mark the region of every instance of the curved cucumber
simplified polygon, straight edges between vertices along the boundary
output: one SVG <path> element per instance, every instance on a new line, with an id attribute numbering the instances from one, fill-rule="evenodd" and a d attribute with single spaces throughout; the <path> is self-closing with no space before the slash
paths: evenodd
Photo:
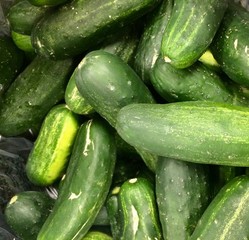
<path id="1" fill-rule="evenodd" d="M 47 219 L 38 235 L 38 240 L 50 240 L 59 239 L 57 240 L 79 239 L 83 238 L 87 233 L 94 222 L 97 215 L 104 203 L 110 188 L 116 159 L 116 146 L 112 128 L 102 119 L 92 119 L 82 124 L 77 134 L 63 183 L 60 185 L 59 194 L 52 211 Z M 84 176 L 85 181 L 81 177 Z"/>
<path id="2" fill-rule="evenodd" d="M 50 185 L 60 178 L 64 172 L 71 152 L 75 137 L 79 127 L 79 123 L 77 115 L 76 115 L 68 109 L 66 105 L 63 104 L 54 106 L 49 112 L 45 118 L 41 127 L 39 134 L 29 155 L 27 161 L 26 168 L 26 172 L 28 177 L 31 182 L 37 185 Z"/>
<path id="3" fill-rule="evenodd" d="M 76 84 L 80 93 L 96 111 L 104 118 L 115 128 L 117 115 L 120 109 L 128 104 L 137 102 L 152 103 L 155 101 L 151 93 L 147 87 L 131 67 L 120 58 L 120 57 L 102 50 L 97 50 L 89 53 L 85 56 L 76 69 L 75 78 Z M 147 166 L 151 169 L 155 169 L 156 156 L 146 152 L 136 149 L 144 160 Z"/>
<path id="4" fill-rule="evenodd" d="M 180 102 L 165 104 L 131 104 L 121 109 L 118 115 L 117 120 L 116 128 L 121 137 L 131 145 L 157 155 L 182 160 L 206 164 L 212 164 L 236 166 L 249 166 L 249 132 L 248 128 L 249 120 L 249 111 L 248 107 L 236 106 L 228 104 L 222 103 L 203 101 L 191 101 L 189 102 Z"/>
<path id="5" fill-rule="evenodd" d="M 249 235 L 249 231 L 248 227 L 249 221 L 248 214 L 249 208 L 248 204 L 249 198 L 249 176 L 243 176 L 243 175 L 235 178 L 227 183 L 219 192 L 210 204 L 200 219 L 190 240 L 208 240 L 213 239 L 226 240 L 243 239 L 247 239 Z"/>
<path id="6" fill-rule="evenodd" d="M 183 1 L 181 0 L 174 0 L 174 4 L 171 16 L 163 35 L 161 49 L 162 56 L 166 62 L 170 63 L 177 68 L 185 68 L 191 65 L 200 58 L 212 41 L 217 31 L 227 8 L 227 0 L 222 1 L 218 0 L 206 0 L 205 2 L 198 0 Z"/>
<path id="7" fill-rule="evenodd" d="M 164 239 L 184 240 L 189 238 L 193 232 L 199 219 L 202 215 L 211 200 L 212 194 L 211 195 L 210 175 L 209 166 L 166 158 L 159 158 L 156 170 L 156 197 L 160 219 L 162 227 Z"/>

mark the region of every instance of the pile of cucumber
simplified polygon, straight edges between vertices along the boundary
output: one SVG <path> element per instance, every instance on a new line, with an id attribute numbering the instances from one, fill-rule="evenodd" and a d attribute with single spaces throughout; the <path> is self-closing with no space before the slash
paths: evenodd
<path id="1" fill-rule="evenodd" d="M 100 0 L 15 0 L 6 13 L 6 19 L 11 34 L 0 37 L 0 137 L 28 137 L 34 144 L 25 163 L 26 176 L 35 189 L 19 192 L 10 198 L 2 210 L 6 221 L 17 237 L 23 240 L 86 240 L 242 240 L 249 239 L 249 127 L 249 15 L 245 1 L 222 0 Z"/>

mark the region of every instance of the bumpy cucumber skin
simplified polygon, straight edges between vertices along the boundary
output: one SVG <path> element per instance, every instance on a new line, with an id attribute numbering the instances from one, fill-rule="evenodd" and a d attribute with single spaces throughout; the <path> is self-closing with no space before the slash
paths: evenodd
<path id="1" fill-rule="evenodd" d="M 160 54 L 161 44 L 163 34 L 170 17 L 173 4 L 173 0 L 162 1 L 162 2 L 154 11 L 148 14 L 147 21 L 144 27 L 144 31 L 140 39 L 136 53 L 135 57 L 134 66 L 135 70 L 144 82 L 148 85 L 150 84 L 150 73 L 156 61 Z"/>
<path id="2" fill-rule="evenodd" d="M 47 219 L 38 235 L 38 240 L 69 240 L 82 239 L 89 230 L 93 223 L 95 218 L 103 205 L 107 196 L 110 187 L 116 159 L 116 150 L 115 141 L 112 128 L 102 119 L 92 119 L 82 124 L 77 134 L 65 177 L 60 187 L 58 198 L 55 203 L 53 210 Z"/>
<path id="3" fill-rule="evenodd" d="M 38 56 L 36 56 L 32 62 L 22 71 L 4 94 L 0 109 L 0 134 L 4 136 L 14 136 L 22 134 L 41 123 L 48 112 L 55 104 L 64 99 L 64 95 L 67 83 L 74 64 L 72 59 L 61 60 L 59 61 L 54 61 Z"/>
<path id="4" fill-rule="evenodd" d="M 161 0 L 132 0 L 124 1 L 102 0 L 100 5 L 100 1 L 88 1 L 74 0 L 64 5 L 45 18 L 44 18 L 34 27 L 31 35 L 32 39 L 32 43 L 38 54 L 52 58 L 66 58 L 72 56 L 78 55 L 95 46 L 104 40 L 107 35 L 113 33 L 118 29 L 133 22 L 135 20 L 142 16 L 155 7 Z M 64 21 L 63 28 L 60 24 Z"/>
<path id="5" fill-rule="evenodd" d="M 179 0 L 175 0 L 171 16 L 163 35 L 161 47 L 161 53 L 164 60 L 170 63 L 177 68 L 185 68 L 191 65 L 200 58 L 212 41 L 219 27 L 221 21 L 227 8 L 227 0 L 222 1 L 218 0 L 210 0 L 205 2 L 198 0 L 185 1 Z"/>
<path id="6" fill-rule="evenodd" d="M 129 240 L 142 239 L 147 240 L 152 239 L 156 239 L 160 240 L 163 239 L 162 236 L 161 226 L 159 220 L 155 195 L 154 189 L 154 185 L 148 180 L 140 177 L 136 178 L 130 179 L 124 182 L 121 187 L 118 196 L 118 205 L 119 211 L 117 224 L 120 224 L 120 235 L 118 239 L 122 240 L 131 239 Z"/>
<path id="7" fill-rule="evenodd" d="M 27 161 L 26 168 L 26 172 L 28 177 L 31 182 L 37 185 L 46 186 L 50 185 L 60 178 L 64 172 L 70 156 L 72 149 L 73 144 L 79 127 L 79 123 L 78 116 L 71 111 L 66 105 L 62 104 L 53 107 L 49 112 L 45 118 L 41 127 L 39 134 L 29 155 Z"/>
<path id="8" fill-rule="evenodd" d="M 37 235 L 39 231 L 49 214 L 54 204 L 54 200 L 48 196 L 45 192 L 31 191 L 26 191 L 15 194 L 8 203 L 5 209 L 4 214 L 6 221 L 11 228 L 17 236 L 24 240 L 36 239 Z"/>
<path id="9" fill-rule="evenodd" d="M 11 84 L 19 73 L 21 72 L 25 64 L 25 56 L 23 52 L 19 49 L 16 46 L 11 37 L 5 36 L 1 36 L 0 39 L 0 73 L 1 71 L 0 80 L 0 97 L 1 97 Z"/>
<path id="10" fill-rule="evenodd" d="M 182 160 L 206 164 L 214 164 L 234 166 L 249 166 L 249 155 L 248 151 L 249 139 L 248 124 L 249 114 L 248 107 L 236 106 L 228 104 L 222 103 L 203 101 L 192 101 L 188 102 L 180 102 L 164 104 L 131 104 L 121 109 L 118 115 L 117 120 L 116 128 L 121 137 L 131 145 L 157 155 Z"/>
<path id="11" fill-rule="evenodd" d="M 156 196 L 158 208 L 164 239 L 184 240 L 189 238 L 193 232 L 199 219 L 210 202 L 212 189 L 210 183 L 209 166 L 187 162 L 162 157 L 158 160 L 156 172 Z"/>
<path id="12" fill-rule="evenodd" d="M 169 102 L 188 101 L 195 101 L 200 100 L 207 101 L 222 102 L 236 105 L 249 106 L 249 102 L 247 98 L 241 92 L 240 88 L 234 84 L 230 84 L 231 80 L 228 81 L 218 73 L 212 70 L 200 62 L 195 63 L 189 67 L 184 69 L 177 69 L 170 64 L 165 62 L 162 58 L 158 58 L 152 70 L 150 75 L 151 82 L 156 91 L 165 99 Z"/>
<path id="13" fill-rule="evenodd" d="M 190 238 L 190 240 L 207 240 L 214 239 L 225 240 L 244 239 L 248 239 L 249 233 L 248 227 L 249 221 L 248 215 L 249 187 L 249 176 L 242 175 L 235 178 L 230 181 L 223 187 L 212 201 L 200 219 L 196 227 L 194 232 Z"/>
<path id="14" fill-rule="evenodd" d="M 248 12 L 241 5 L 235 4 L 230 3 L 228 9 L 225 14 L 221 25 L 210 47 L 213 54 L 217 61 L 220 65 L 223 71 L 234 81 L 240 84 L 249 87 L 249 69 L 248 71 L 249 59 L 248 54 L 249 50 L 248 46 L 249 30 L 249 19 Z"/>
<path id="15" fill-rule="evenodd" d="M 151 93 L 147 87 L 131 67 L 120 58 L 120 57 L 102 50 L 95 50 L 87 54 L 79 64 L 75 72 L 75 77 L 76 85 L 80 93 L 96 111 L 104 118 L 115 128 L 116 122 L 117 114 L 122 107 L 134 102 L 154 103 L 155 101 Z M 152 154 L 139 149 L 136 149 L 144 160 L 146 164 L 150 169 L 154 170 L 157 157 Z"/>
<path id="16" fill-rule="evenodd" d="M 50 10 L 50 8 L 46 7 L 38 7 L 33 5 L 27 0 L 21 0 L 12 5 L 9 10 L 7 16 L 7 20 L 11 30 L 21 34 L 28 35 L 30 35 L 33 27 L 46 12 L 47 14 Z"/>

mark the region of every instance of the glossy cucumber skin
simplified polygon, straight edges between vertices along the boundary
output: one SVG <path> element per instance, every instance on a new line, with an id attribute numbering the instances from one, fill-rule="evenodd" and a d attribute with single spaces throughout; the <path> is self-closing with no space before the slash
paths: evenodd
<path id="1" fill-rule="evenodd" d="M 24 240 L 36 239 L 37 235 L 39 231 L 49 214 L 54 204 L 54 200 L 48 196 L 45 192 L 33 191 L 24 191 L 18 193 L 11 198 L 7 205 L 5 209 L 4 214 L 6 221 L 11 228 L 16 234 L 19 237 Z"/>
<path id="2" fill-rule="evenodd" d="M 111 240 L 114 239 L 110 236 L 102 232 L 98 231 L 97 231 L 91 230 L 93 231 L 89 231 L 82 239 L 83 240 Z"/>
<path id="3" fill-rule="evenodd" d="M 221 21 L 227 8 L 227 0 L 222 1 L 218 0 L 210 0 L 205 2 L 198 0 L 185 1 L 179 0 L 175 0 L 171 16 L 163 35 L 161 47 L 161 53 L 164 60 L 170 63 L 177 68 L 185 68 L 191 65 L 198 60 L 205 51 L 212 41 L 219 27 Z"/>
<path id="4" fill-rule="evenodd" d="M 48 112 L 53 106 L 63 99 L 66 86 L 74 64 L 72 59 L 68 59 L 59 61 L 54 61 L 38 56 L 20 73 L 5 93 L 1 103 L 0 112 L 0 134 L 7 137 L 10 136 L 14 136 L 22 134 L 41 123 Z"/>
<path id="5" fill-rule="evenodd" d="M 212 187 L 210 183 L 210 175 L 209 166 L 205 165 L 181 161 L 173 159 L 160 157 L 158 161 L 156 171 L 156 196 L 158 208 L 164 239 L 186 240 L 191 236 L 199 219 L 211 200 L 212 194 Z"/>
<path id="6" fill-rule="evenodd" d="M 52 7 L 57 6 L 61 4 L 65 4 L 65 3 L 70 1 L 68 0 L 27 0 L 33 5 L 39 7 L 45 6 L 49 6 Z"/>
<path id="7" fill-rule="evenodd" d="M 46 116 L 40 129 L 39 134 L 29 155 L 27 161 L 26 168 L 26 172 L 29 179 L 33 184 L 44 186 L 48 186 L 60 179 L 65 171 L 72 149 L 73 144 L 79 127 L 79 123 L 78 116 L 71 111 L 65 104 L 61 104 L 53 107 Z"/>
<path id="8" fill-rule="evenodd" d="M 50 215 L 49 215 L 38 236 L 37 240 L 52 240 L 56 239 L 60 240 L 77 239 L 82 239 L 89 230 L 94 222 L 95 218 L 103 205 L 107 196 L 110 187 L 116 159 L 116 149 L 113 131 L 108 124 L 101 119 L 91 119 L 81 125 L 76 137 L 66 174 L 59 190 L 58 198 Z M 82 179 L 83 176 L 85 180 Z"/>
<path id="9" fill-rule="evenodd" d="M 0 78 L 0 99 L 3 94 L 6 91 L 17 76 L 23 69 L 25 65 L 25 56 L 23 52 L 19 49 L 17 47 L 13 41 L 11 37 L 5 36 L 1 36 L 0 39 L 0 73 L 1 71 Z"/>
<path id="10" fill-rule="evenodd" d="M 7 15 L 7 20 L 11 30 L 21 34 L 30 35 L 32 29 L 42 16 L 50 11 L 50 8 L 46 7 L 38 7 L 33 5 L 27 0 L 22 0 L 13 4 L 10 8 Z"/>
<path id="11" fill-rule="evenodd" d="M 117 224 L 120 224 L 120 234 L 118 239 L 123 240 L 129 239 L 133 240 L 138 239 L 159 239 L 157 240 L 163 239 L 162 236 L 161 226 L 159 220 L 155 195 L 154 190 L 154 185 L 148 180 L 144 178 L 139 177 L 137 178 L 133 178 L 126 181 L 121 185 L 120 191 L 118 195 L 118 208 L 119 210 Z"/>
<path id="12" fill-rule="evenodd" d="M 119 28 L 129 24 L 145 14 L 158 4 L 161 0 L 146 0 L 142 1 L 138 0 L 132 0 L 124 1 L 120 0 L 116 1 L 108 0 L 102 0 L 100 5 L 98 0 L 90 1 L 74 0 L 60 7 L 59 9 L 40 21 L 34 28 L 31 35 L 33 46 L 40 55 L 46 56 L 52 58 L 66 58 L 72 56 L 78 55 L 95 46 L 105 39 L 106 35 L 113 33 Z M 62 28 L 61 26 L 61 22 L 65 22 Z"/>
<path id="13" fill-rule="evenodd" d="M 150 74 L 151 78 L 151 82 L 156 91 L 165 99 L 169 102 L 186 101 L 195 101 L 200 100 L 207 101 L 222 102 L 237 105 L 248 106 L 249 104 L 248 100 L 241 94 L 239 88 L 232 85 L 224 78 L 218 73 L 212 70 L 200 62 L 199 61 L 195 63 L 189 67 L 184 69 L 177 69 L 169 63 L 166 63 L 162 58 L 158 58 Z"/>
<path id="14" fill-rule="evenodd" d="M 249 61 L 248 52 L 249 20 L 248 11 L 238 4 L 234 4 L 230 3 L 222 22 L 220 27 L 211 45 L 211 49 L 212 53 L 221 67 L 224 72 L 234 81 L 240 84 L 249 87 L 249 72 L 248 67 Z"/>
<path id="15" fill-rule="evenodd" d="M 248 227 L 249 222 L 248 213 L 249 187 L 249 180 L 248 176 L 242 175 L 229 181 L 218 193 L 207 208 L 202 216 L 199 221 L 194 232 L 190 238 L 190 240 L 203 240 L 216 239 L 223 240 L 244 239 L 248 239 L 249 234 Z"/>
<path id="16" fill-rule="evenodd" d="M 117 120 L 116 128 L 121 137 L 131 145 L 157 155 L 187 161 L 206 164 L 213 164 L 235 166 L 249 166 L 249 152 L 248 154 L 249 135 L 247 126 L 249 113 L 248 107 L 236 106 L 228 104 L 222 103 L 203 101 L 191 101 L 187 102 L 180 102 L 164 104 L 131 104 L 121 109 L 118 115 Z"/>
<path id="17" fill-rule="evenodd" d="M 170 17 L 173 4 L 173 0 L 162 1 L 162 2 L 153 12 L 149 13 L 145 23 L 144 30 L 140 39 L 136 53 L 134 63 L 134 68 L 137 73 L 146 84 L 150 84 L 150 73 L 156 61 L 160 54 L 161 44 L 163 34 Z"/>
<path id="18" fill-rule="evenodd" d="M 131 67 L 120 58 L 120 57 L 102 50 L 95 50 L 87 54 L 79 64 L 75 73 L 76 86 L 81 94 L 95 110 L 97 112 L 104 118 L 115 128 L 117 113 L 122 107 L 135 102 L 153 103 L 155 101 L 150 91 L 147 87 Z M 144 151 L 136 149 L 145 161 L 147 166 L 151 169 L 155 169 L 156 156 Z"/>

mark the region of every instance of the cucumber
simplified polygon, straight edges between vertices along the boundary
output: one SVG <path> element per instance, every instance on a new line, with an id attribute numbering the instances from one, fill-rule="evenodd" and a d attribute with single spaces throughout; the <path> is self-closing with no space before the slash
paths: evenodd
<path id="1" fill-rule="evenodd" d="M 212 194 L 212 186 L 210 183 L 210 172 L 209 165 L 205 165 L 175 160 L 176 159 L 164 158 L 163 157 L 158 160 L 156 171 L 156 197 L 163 234 L 164 239 L 184 240 L 189 238 L 192 234 L 199 219 L 207 207 L 211 200 Z"/>
<path id="2" fill-rule="evenodd" d="M 98 231 L 91 230 L 80 240 L 112 240 L 113 238 L 105 233 Z"/>
<path id="3" fill-rule="evenodd" d="M 57 6 L 62 4 L 66 4 L 64 3 L 71 1 L 69 0 L 28 0 L 31 4 L 38 7 L 47 6 L 54 6 L 52 7 Z"/>
<path id="4" fill-rule="evenodd" d="M 212 164 L 232 166 L 240 166 L 249 167 L 249 153 L 248 149 L 249 141 L 249 134 L 247 126 L 249 119 L 249 111 L 248 107 L 236 106 L 223 103 L 204 101 L 187 101 L 185 102 L 180 102 L 164 104 L 131 104 L 122 108 L 117 117 L 116 130 L 124 140 L 134 147 L 139 148 L 157 155 L 176 159 L 205 164 Z"/>
<path id="5" fill-rule="evenodd" d="M 249 221 L 248 215 L 249 185 L 249 177 L 243 175 L 235 178 L 228 182 L 219 192 L 210 204 L 200 219 L 196 227 L 194 232 L 190 238 L 190 240 L 204 240 L 217 239 L 221 240 L 248 239 L 249 233 L 248 227 Z"/>
<path id="6" fill-rule="evenodd" d="M 38 7 L 33 5 L 28 1 L 30 0 L 22 0 L 15 2 L 9 9 L 6 17 L 11 31 L 17 32 L 17 33 L 26 35 L 30 35 L 32 29 L 43 15 L 50 12 L 52 8 L 44 7 Z"/>
<path id="7" fill-rule="evenodd" d="M 129 239 L 133 240 L 134 239 L 159 239 L 157 240 L 163 239 L 162 236 L 161 226 L 159 220 L 155 195 L 154 190 L 154 186 L 149 180 L 139 177 L 141 178 L 133 178 L 126 181 L 121 185 L 120 191 L 118 195 L 118 215 L 117 224 L 120 224 L 120 234 L 117 239 L 124 240 Z"/>
<path id="8" fill-rule="evenodd" d="M 197 0 L 184 1 L 180 0 L 175 0 L 171 16 L 164 32 L 161 45 L 161 53 L 164 60 L 177 68 L 185 68 L 191 65 L 198 60 L 207 49 L 211 43 L 218 29 L 228 5 L 226 0 L 222 1 L 218 0 L 209 0 L 204 2 Z"/>
<path id="9" fill-rule="evenodd" d="M 1 71 L 0 80 L 0 99 L 3 94 L 6 91 L 17 76 L 23 69 L 25 66 L 25 57 L 24 52 L 17 48 L 11 37 L 7 36 L 0 36 L 0 73 Z"/>
<path id="10" fill-rule="evenodd" d="M 239 88 L 229 84 L 221 75 L 207 67 L 207 66 L 198 61 L 191 65 L 190 67 L 182 69 L 177 69 L 169 63 L 165 62 L 162 58 L 158 58 L 151 72 L 151 82 L 156 91 L 165 99 L 169 102 L 184 101 L 194 101 L 198 100 L 219 102 L 223 102 L 236 105 L 240 105 L 249 106 L 249 100 L 242 95 Z"/>
<path id="11" fill-rule="evenodd" d="M 0 109 L 0 134 L 7 137 L 10 136 L 16 136 L 24 133 L 41 123 L 48 112 L 53 106 L 63 100 L 66 87 L 68 80 L 74 65 L 73 59 L 68 59 L 57 61 L 46 59 L 40 56 L 36 56 L 26 68 L 17 76 L 15 80 L 8 89 L 3 98 Z"/>
<path id="12" fill-rule="evenodd" d="M 170 17 L 173 4 L 173 0 L 165 0 L 167 1 L 162 1 L 160 5 L 150 13 L 146 16 L 146 20 L 143 32 L 138 45 L 135 57 L 134 64 L 134 68 L 143 81 L 148 85 L 150 84 L 150 73 L 160 53 L 162 37 L 165 29 Z"/>
<path id="13" fill-rule="evenodd" d="M 76 69 L 75 77 L 76 85 L 80 93 L 95 110 L 97 112 L 104 118 L 115 128 L 117 113 L 122 107 L 131 103 L 139 102 L 152 103 L 155 101 L 151 93 L 147 87 L 131 67 L 119 57 L 103 50 L 96 50 L 88 53 L 81 61 Z M 156 156 L 152 155 L 149 153 L 137 149 L 140 155 L 147 165 L 151 170 L 155 169 Z"/>
<path id="14" fill-rule="evenodd" d="M 43 56 L 56 59 L 78 55 L 90 49 L 103 41 L 107 35 L 116 32 L 119 28 L 132 23 L 137 19 L 144 15 L 154 8 L 161 0 L 131 0 L 127 1 L 119 0 L 102 0 L 101 3 L 97 0 L 88 1 L 74 0 L 62 6 L 52 13 L 42 19 L 38 23 L 33 29 L 31 36 L 33 45 L 37 53 Z M 60 24 L 64 22 L 63 26 Z"/>
<path id="15" fill-rule="evenodd" d="M 40 129 L 39 134 L 29 155 L 27 160 L 26 167 L 26 172 L 29 179 L 33 184 L 42 186 L 46 186 L 50 185 L 60 178 L 61 178 L 66 168 L 72 149 L 73 144 L 79 127 L 79 123 L 78 116 L 68 109 L 67 105 L 61 104 L 53 107 L 46 116 Z"/>
<path id="16" fill-rule="evenodd" d="M 231 0 L 225 15 L 224 16 L 222 23 L 210 47 L 212 53 L 224 72 L 234 81 L 240 84 L 249 87 L 249 73 L 248 66 L 249 62 L 248 51 L 248 42 L 247 40 L 249 36 L 249 16 L 248 11 L 238 4 L 233 4 Z"/>
<path id="17" fill-rule="evenodd" d="M 50 212 L 54 204 L 54 200 L 48 196 L 45 192 L 33 191 L 25 191 L 18 193 L 12 197 L 8 203 L 4 212 L 5 219 L 8 224 L 17 236 L 24 240 L 35 240 L 39 231 L 44 223 Z"/>
<path id="18" fill-rule="evenodd" d="M 111 185 L 112 178 L 116 159 L 116 148 L 113 130 L 103 119 L 94 118 L 83 123 L 78 131 L 73 148 L 65 176 L 62 184 L 60 185 L 58 197 L 55 203 L 52 211 L 48 217 L 38 235 L 37 240 L 69 240 L 82 239 L 87 233 L 93 224 L 96 217 L 101 208 L 104 204 Z M 82 176 L 86 179 L 82 181 Z"/>
<path id="19" fill-rule="evenodd" d="M 213 55 L 210 49 L 208 48 L 201 56 L 198 60 L 204 64 L 204 65 L 208 67 L 212 70 L 217 72 L 221 72 L 222 71 L 220 65 L 216 60 Z"/>

